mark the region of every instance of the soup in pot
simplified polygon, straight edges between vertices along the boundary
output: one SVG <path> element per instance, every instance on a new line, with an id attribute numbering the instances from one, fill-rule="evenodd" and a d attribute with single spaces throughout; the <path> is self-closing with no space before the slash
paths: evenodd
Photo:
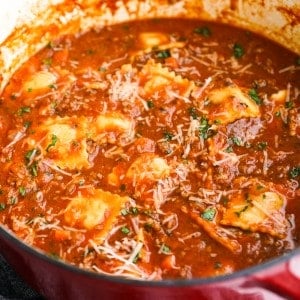
<path id="1" fill-rule="evenodd" d="M 299 246 L 300 230 L 300 58 L 278 45 L 250 32 L 221 24 L 182 19 L 153 19 L 113 25 L 79 35 L 59 37 L 25 63 L 13 76 L 0 97 L 0 222 L 27 244 L 55 258 L 79 267 L 101 273 L 148 280 L 209 277 L 227 274 L 258 264 L 284 254 Z"/>

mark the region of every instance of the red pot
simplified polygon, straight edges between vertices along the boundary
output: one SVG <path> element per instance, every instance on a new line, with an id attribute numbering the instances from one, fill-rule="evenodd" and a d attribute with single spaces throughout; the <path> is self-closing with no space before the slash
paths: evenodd
<path id="1" fill-rule="evenodd" d="M 48 257 L 24 244 L 1 227 L 0 232 L 0 250 L 3 255 L 21 277 L 32 287 L 47 299 L 107 299 L 181 299 L 185 298 L 194 299 L 250 299 L 269 299 L 300 299 L 300 248 L 287 255 L 248 269 L 229 275 L 205 279 L 181 280 L 145 281 L 132 280 L 116 277 L 107 276 L 79 269 Z"/>
<path id="2" fill-rule="evenodd" d="M 50 258 L 24 244 L 0 226 L 0 251 L 6 259 L 27 283 L 47 299 L 182 299 L 186 298 L 193 299 L 300 299 L 300 248 L 286 255 L 254 267 L 229 275 L 205 279 L 181 280 L 146 281 L 131 280 L 89 272 Z M 13 22 L 7 22 L 10 28 L 0 28 L 0 46 L 5 45 L 5 52 L 0 53 L 0 92 L 8 81 L 11 74 L 16 69 L 30 56 L 43 46 L 60 31 L 69 32 L 82 30 L 90 26 L 80 22 L 81 18 L 94 19 L 99 22 L 99 16 L 104 16 L 100 24 L 110 23 L 105 19 L 108 15 L 101 11 L 104 2 L 113 10 L 117 7 L 114 1 L 82 1 L 60 1 L 65 3 L 55 9 L 44 8 L 46 1 L 31 0 L 36 6 L 33 14 L 27 14 L 35 17 L 38 22 L 31 20 L 23 26 L 16 17 L 18 28 L 13 32 Z M 185 13 L 191 17 L 199 17 L 214 20 L 222 17 L 222 21 L 246 27 L 265 34 L 293 50 L 300 53 L 300 40 L 299 19 L 296 12 L 291 11 L 299 0 L 292 1 L 274 0 L 270 1 L 278 4 L 278 15 L 282 14 L 282 18 L 290 13 L 294 17 L 281 26 L 266 16 L 273 11 L 275 6 L 265 5 L 265 1 L 219 1 L 217 6 L 215 1 L 181 1 L 151 0 L 151 10 L 140 13 L 139 17 L 174 15 L 182 15 L 184 10 L 177 12 L 180 7 L 177 2 L 186 2 Z M 28 13 L 28 9 L 18 9 L 5 14 L 3 6 L 0 2 L 0 20 L 4 17 L 11 21 L 14 13 Z M 174 6 L 174 10 L 166 11 L 167 6 Z M 30 1 L 24 1 L 23 5 L 28 6 Z M 147 6 L 141 6 L 141 10 L 146 10 Z M 39 7 L 42 14 L 36 14 Z M 117 17 L 110 22 L 118 22 Z M 16 3 L 21 5 L 20 1 L 10 1 Z M 80 9 L 82 14 L 76 14 Z"/>

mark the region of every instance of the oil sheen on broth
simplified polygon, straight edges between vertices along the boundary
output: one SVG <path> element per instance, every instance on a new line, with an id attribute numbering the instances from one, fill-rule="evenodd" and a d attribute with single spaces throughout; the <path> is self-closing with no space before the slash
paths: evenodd
<path id="1" fill-rule="evenodd" d="M 95 272 L 148 280 L 208 277 L 231 273 L 287 253 L 299 245 L 300 221 L 300 104 L 300 58 L 281 47 L 249 32 L 219 24 L 180 19 L 156 19 L 119 24 L 76 36 L 64 36 L 52 41 L 18 70 L 11 79 L 1 96 L 0 113 L 0 222 L 4 224 L 26 243 L 45 252 L 49 256 Z"/>

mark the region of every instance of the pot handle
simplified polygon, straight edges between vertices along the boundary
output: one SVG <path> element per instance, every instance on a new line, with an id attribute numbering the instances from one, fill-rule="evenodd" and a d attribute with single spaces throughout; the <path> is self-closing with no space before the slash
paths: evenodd
<path id="1" fill-rule="evenodd" d="M 300 299 L 300 255 L 296 255 L 286 262 L 277 272 L 265 275 L 256 279 L 265 286 L 270 289 L 281 295 L 290 299 Z"/>

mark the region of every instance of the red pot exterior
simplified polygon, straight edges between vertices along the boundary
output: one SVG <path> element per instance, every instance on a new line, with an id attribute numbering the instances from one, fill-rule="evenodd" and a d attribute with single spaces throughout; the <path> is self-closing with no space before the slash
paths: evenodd
<path id="1" fill-rule="evenodd" d="M 142 282 L 115 278 L 84 271 L 51 259 L 23 244 L 0 228 L 0 249 L 2 254 L 12 266 L 28 284 L 48 299 L 73 299 L 146 299 L 211 299 L 215 300 L 222 299 L 256 299 L 300 299 L 300 259 L 300 251 L 296 251 L 293 255 L 265 264 L 261 266 L 220 278 L 201 280 L 192 280 L 176 281 L 172 280 L 160 282 Z"/>

